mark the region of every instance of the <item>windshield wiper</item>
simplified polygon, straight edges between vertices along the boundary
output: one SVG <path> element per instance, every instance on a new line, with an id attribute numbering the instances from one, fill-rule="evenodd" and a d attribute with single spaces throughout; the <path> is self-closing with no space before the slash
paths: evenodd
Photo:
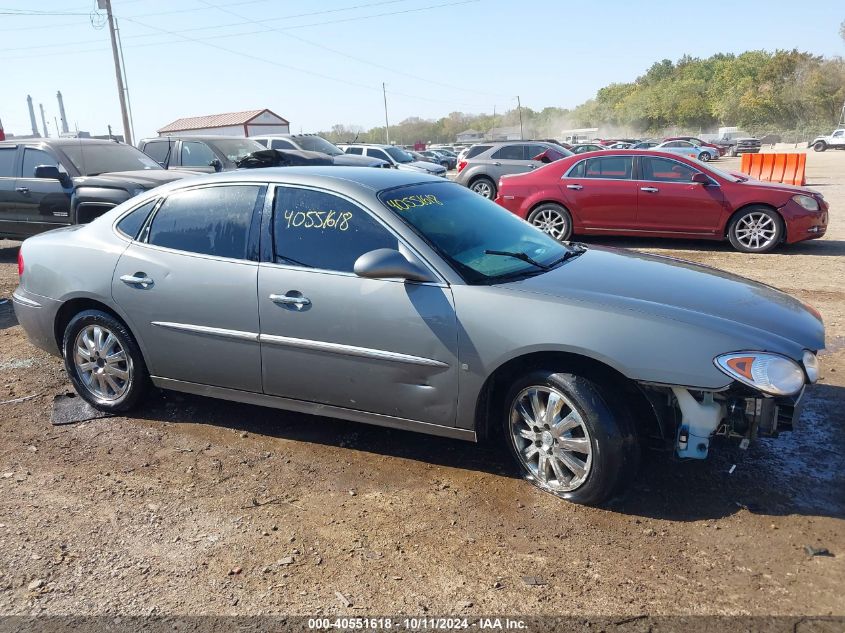
<path id="1" fill-rule="evenodd" d="M 563 256 L 551 263 L 548 267 L 553 267 L 570 259 L 578 256 L 586 252 L 586 248 L 582 246 L 569 245 L 568 249 L 563 255 Z"/>
<path id="2" fill-rule="evenodd" d="M 511 257 L 523 261 L 543 270 L 549 270 L 552 266 L 545 265 L 535 260 L 525 253 L 520 251 L 519 252 L 492 250 L 484 250 L 484 254 Z"/>

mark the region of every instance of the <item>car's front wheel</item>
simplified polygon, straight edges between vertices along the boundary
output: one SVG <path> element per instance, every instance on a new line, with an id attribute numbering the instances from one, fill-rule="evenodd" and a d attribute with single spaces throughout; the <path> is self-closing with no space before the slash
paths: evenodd
<path id="1" fill-rule="evenodd" d="M 707 162 L 712 159 L 711 158 L 710 154 L 706 152 L 701 152 L 698 157 L 698 160 L 702 162 Z"/>
<path id="2" fill-rule="evenodd" d="M 580 375 L 538 370 L 516 381 L 506 397 L 505 425 L 507 441 L 524 477 L 541 489 L 573 502 L 598 505 L 620 490 L 635 474 L 639 461 L 639 446 L 630 415 L 617 405 L 610 388 Z"/>
<path id="3" fill-rule="evenodd" d="M 470 184 L 470 190 L 490 200 L 495 200 L 497 191 L 495 183 L 487 177 L 479 177 Z"/>
<path id="4" fill-rule="evenodd" d="M 572 233 L 572 220 L 568 211 L 561 206 L 553 203 L 545 203 L 534 209 L 529 215 L 528 220 L 531 224 L 545 232 L 558 241 L 565 241 L 569 239 Z"/>
<path id="5" fill-rule="evenodd" d="M 140 349 L 126 326 L 110 314 L 99 310 L 86 310 L 73 317 L 65 328 L 63 348 L 66 371 L 78 394 L 95 408 L 108 412 L 119 412 L 131 409 L 142 396 L 148 386 L 148 374 Z"/>
<path id="6" fill-rule="evenodd" d="M 814 151 L 819 152 L 824 152 L 827 148 L 827 147 L 826 143 L 822 141 L 817 141 L 813 146 Z"/>
<path id="7" fill-rule="evenodd" d="M 756 206 L 745 209 L 737 213 L 730 222 L 728 229 L 728 237 L 732 245 L 739 251 L 751 253 L 764 253 L 775 249 L 781 241 L 784 234 L 784 222 L 778 213 L 768 208 Z"/>

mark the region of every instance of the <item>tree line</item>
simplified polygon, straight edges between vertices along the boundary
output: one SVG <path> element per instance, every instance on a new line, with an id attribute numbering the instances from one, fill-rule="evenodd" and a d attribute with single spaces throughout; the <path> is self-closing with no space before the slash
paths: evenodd
<path id="1" fill-rule="evenodd" d="M 598 127 L 605 133 L 645 136 L 673 132 L 705 133 L 730 124 L 757 135 L 778 131 L 811 134 L 828 131 L 838 122 L 845 100 L 845 60 L 840 57 L 828 58 L 796 50 L 760 51 L 738 54 L 717 54 L 705 59 L 685 56 L 675 62 L 665 59 L 655 63 L 641 76 L 631 83 L 613 83 L 599 90 L 595 97 L 571 110 L 551 106 L 538 111 L 523 106 L 522 117 L 526 138 L 558 137 L 562 129 Z M 471 129 L 486 133 L 493 128 L 519 125 L 519 111 L 513 109 L 498 115 L 453 112 L 437 121 L 412 117 L 390 127 L 390 141 L 399 144 L 411 144 L 417 141 L 447 143 L 454 142 L 458 133 Z M 339 124 L 322 134 L 337 142 L 385 142 L 384 126 L 367 130 Z"/>

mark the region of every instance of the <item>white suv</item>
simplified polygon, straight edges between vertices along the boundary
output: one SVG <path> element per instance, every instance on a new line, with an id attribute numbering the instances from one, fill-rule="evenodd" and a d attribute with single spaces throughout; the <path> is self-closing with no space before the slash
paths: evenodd
<path id="1" fill-rule="evenodd" d="M 442 165 L 421 161 L 415 161 L 413 157 L 404 150 L 395 146 L 383 144 L 352 144 L 341 146 L 347 154 L 366 156 L 372 158 L 376 158 L 390 162 L 396 168 L 403 170 L 417 171 L 443 177 L 446 177 L 446 170 Z"/>

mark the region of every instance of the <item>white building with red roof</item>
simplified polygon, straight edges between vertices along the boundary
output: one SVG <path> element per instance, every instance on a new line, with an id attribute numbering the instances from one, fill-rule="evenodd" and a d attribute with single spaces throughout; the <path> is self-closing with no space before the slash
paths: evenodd
<path id="1" fill-rule="evenodd" d="M 285 134 L 290 132 L 290 122 L 266 108 L 265 109 L 182 118 L 176 120 L 157 130 L 159 136 L 221 135 L 237 137 L 245 137 L 270 134 Z"/>

